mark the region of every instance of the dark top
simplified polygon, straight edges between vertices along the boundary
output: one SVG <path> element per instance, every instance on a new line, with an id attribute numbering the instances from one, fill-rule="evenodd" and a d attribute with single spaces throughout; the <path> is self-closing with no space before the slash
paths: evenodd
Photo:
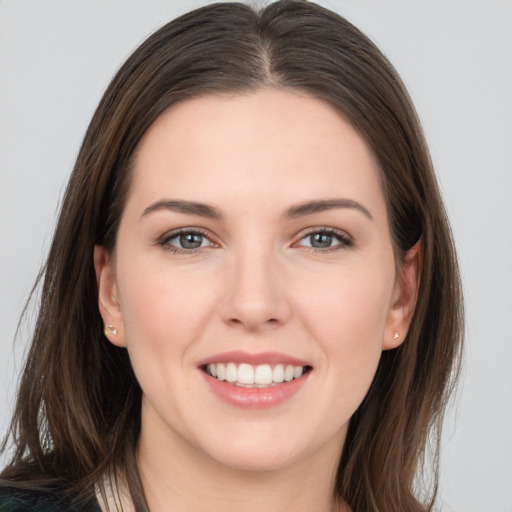
<path id="1" fill-rule="evenodd" d="M 101 512 L 101 508 L 93 494 L 90 499 L 85 502 L 76 503 L 76 500 L 54 489 L 45 491 L 20 489 L 13 487 L 0 486 L 0 512 Z"/>

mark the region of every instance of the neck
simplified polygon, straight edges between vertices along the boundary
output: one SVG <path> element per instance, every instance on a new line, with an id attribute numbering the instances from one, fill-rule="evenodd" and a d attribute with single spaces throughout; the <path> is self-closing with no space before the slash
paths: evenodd
<path id="1" fill-rule="evenodd" d="M 180 437 L 152 431 L 146 436 L 144 421 L 138 451 L 139 470 L 150 512 L 201 510 L 205 512 L 212 512 L 241 509 L 245 512 L 281 512 L 288 509 L 297 512 L 350 512 L 350 507 L 334 498 L 335 479 L 342 443 L 338 437 L 310 455 L 281 468 L 266 470 L 249 470 L 227 467 L 214 460 Z"/>

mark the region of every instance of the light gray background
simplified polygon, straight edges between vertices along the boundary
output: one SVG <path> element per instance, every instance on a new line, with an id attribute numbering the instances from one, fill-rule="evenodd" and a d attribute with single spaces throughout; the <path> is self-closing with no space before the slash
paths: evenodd
<path id="1" fill-rule="evenodd" d="M 333 0 L 319 2 L 340 12 L 371 36 L 397 67 L 412 94 L 424 126 L 452 222 L 461 263 L 467 306 L 467 350 L 462 390 L 448 417 L 443 442 L 441 492 L 444 511 L 469 512 L 512 512 L 512 496 L 512 226 L 512 2 L 504 0 L 459 1 L 455 0 Z M 150 33 L 172 17 L 206 2 L 202 1 L 124 0 L 0 0 L 0 432 L 5 430 L 11 410 L 17 374 L 26 340 L 24 330 L 16 348 L 12 346 L 17 320 L 49 243 L 59 199 L 90 117 L 109 79 L 128 54 Z"/>

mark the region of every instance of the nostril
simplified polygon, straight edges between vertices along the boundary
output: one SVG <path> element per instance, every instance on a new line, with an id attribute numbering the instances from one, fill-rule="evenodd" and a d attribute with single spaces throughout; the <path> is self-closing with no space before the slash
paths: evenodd
<path id="1" fill-rule="evenodd" d="M 256 327 L 256 324 L 267 325 L 275 326 L 275 325 L 279 324 L 279 320 L 276 318 L 270 318 L 270 319 L 262 321 L 263 322 L 254 322 Z M 237 318 L 231 318 L 228 322 L 234 325 L 244 325 L 249 323 L 250 322 Z"/>

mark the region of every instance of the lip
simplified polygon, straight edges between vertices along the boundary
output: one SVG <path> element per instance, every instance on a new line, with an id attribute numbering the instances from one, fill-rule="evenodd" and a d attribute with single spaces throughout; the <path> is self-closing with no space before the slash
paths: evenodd
<path id="1" fill-rule="evenodd" d="M 275 352 L 267 352 L 251 353 L 243 351 L 230 351 L 217 354 L 204 359 L 198 362 L 198 367 L 202 367 L 210 364 L 234 362 L 238 364 L 245 363 L 252 365 L 271 364 L 283 364 L 297 366 L 312 366 L 310 362 L 290 356 L 286 354 Z"/>
<path id="2" fill-rule="evenodd" d="M 233 406 L 244 409 L 263 409 L 275 407 L 293 397 L 306 383 L 312 371 L 306 372 L 300 377 L 289 382 L 285 382 L 264 388 L 247 388 L 231 384 L 217 379 L 200 370 L 202 375 L 210 389 L 219 399 Z"/>
<path id="3" fill-rule="evenodd" d="M 312 367 L 308 362 L 282 353 L 272 352 L 249 353 L 242 351 L 231 351 L 222 353 L 206 358 L 198 363 L 198 368 L 209 389 L 222 401 L 234 407 L 245 409 L 263 409 L 275 407 L 290 399 L 301 390 L 308 380 L 312 372 L 308 371 L 300 377 L 289 382 L 285 382 L 263 388 L 248 388 L 221 381 L 207 374 L 202 368 L 209 364 L 234 362 L 238 364 L 245 363 L 253 365 L 268 364 L 282 364 Z"/>

